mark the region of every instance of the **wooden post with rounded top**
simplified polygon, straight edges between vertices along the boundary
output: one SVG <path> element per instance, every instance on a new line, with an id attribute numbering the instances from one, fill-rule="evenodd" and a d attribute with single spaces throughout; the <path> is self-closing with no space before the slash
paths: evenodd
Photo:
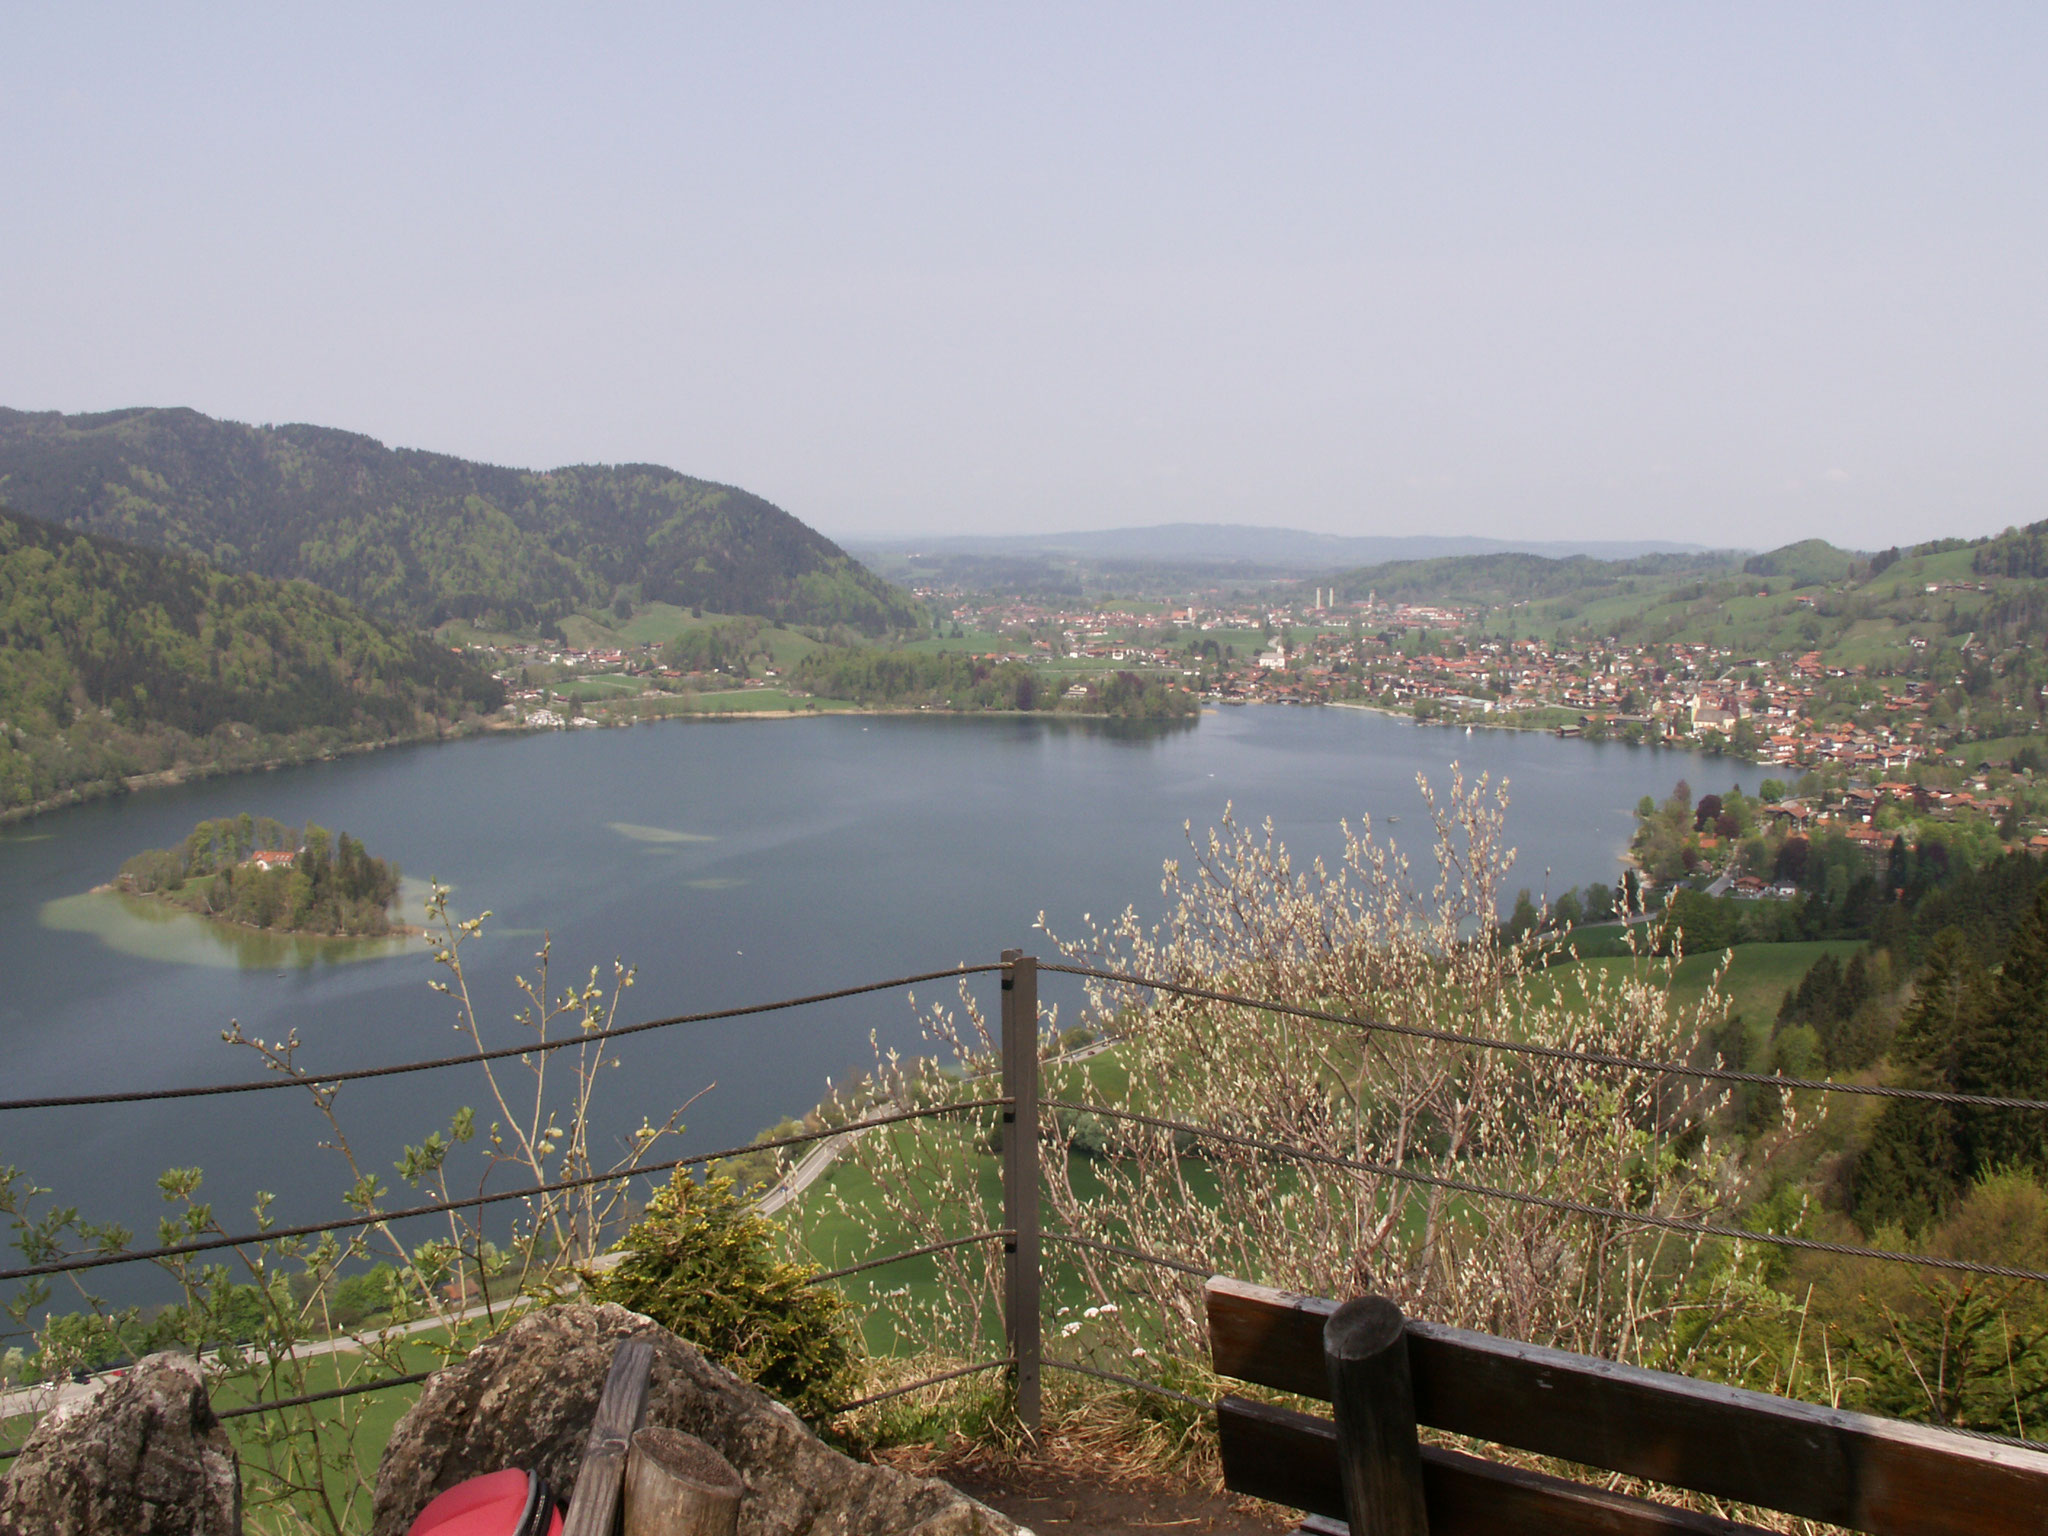
<path id="1" fill-rule="evenodd" d="M 1403 1314 L 1396 1304 L 1384 1297 L 1370 1296 L 1347 1301 L 1330 1316 L 1323 1329 L 1325 1363 L 1335 1412 L 1339 1464 L 1349 1527 L 1354 1536 L 1429 1536 Z"/>
<path id="2" fill-rule="evenodd" d="M 633 1435 L 625 1479 L 622 1536 L 735 1536 L 745 1485 L 737 1472 L 717 1450 L 697 1437 L 666 1427 L 650 1426 Z"/>
<path id="3" fill-rule="evenodd" d="M 1005 1329 L 1011 1357 L 1018 1419 L 1026 1434 L 1036 1437 L 1041 1417 L 1041 1258 L 1039 1128 L 1039 1045 L 1036 959 L 1016 949 L 1004 950 L 1000 1021 L 1004 1095 L 1012 1102 L 1003 1112 L 1003 1159 L 1006 1223 L 1012 1234 L 1005 1242 Z"/>

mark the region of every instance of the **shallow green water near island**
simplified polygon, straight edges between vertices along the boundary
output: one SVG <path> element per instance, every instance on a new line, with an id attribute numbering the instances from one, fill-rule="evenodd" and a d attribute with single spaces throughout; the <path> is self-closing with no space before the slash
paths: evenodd
<path id="1" fill-rule="evenodd" d="M 116 953 L 146 960 L 247 970 L 276 969 L 392 958 L 422 947 L 419 936 L 343 937 L 266 931 L 216 921 L 162 900 L 112 890 L 95 890 L 49 901 L 39 914 L 43 926 L 54 931 L 91 934 Z M 418 914 L 427 895 L 424 884 L 409 881 L 400 899 L 404 911 Z"/>

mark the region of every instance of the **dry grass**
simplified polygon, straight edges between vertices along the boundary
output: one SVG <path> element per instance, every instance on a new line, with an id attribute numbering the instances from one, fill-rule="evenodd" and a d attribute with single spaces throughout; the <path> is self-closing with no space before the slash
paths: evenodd
<path id="1" fill-rule="evenodd" d="M 1111 1482 L 1156 1483 L 1165 1480 L 1188 1489 L 1213 1492 L 1222 1488 L 1214 1422 L 1206 1408 L 1054 1370 L 1045 1374 L 1040 1432 L 1034 1441 L 1016 1421 L 1006 1372 L 995 1371 L 942 1383 L 846 1414 L 832 1427 L 839 1436 L 867 1447 L 876 1459 L 926 1475 L 945 1475 L 946 1469 L 965 1466 L 1064 1469 Z M 877 1362 L 867 1389 L 878 1392 L 951 1369 L 964 1362 L 930 1355 Z"/>

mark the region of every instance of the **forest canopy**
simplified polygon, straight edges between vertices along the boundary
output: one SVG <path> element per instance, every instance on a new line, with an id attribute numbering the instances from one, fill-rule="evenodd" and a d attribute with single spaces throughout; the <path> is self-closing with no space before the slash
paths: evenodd
<path id="1" fill-rule="evenodd" d="M 201 556 L 224 568 L 315 582 L 391 621 L 425 627 L 455 618 L 522 630 L 627 599 L 758 615 L 780 623 L 842 624 L 868 635 L 923 627 L 923 613 L 908 594 L 875 576 L 815 530 L 759 496 L 652 465 L 581 465 L 540 472 L 477 463 L 437 453 L 393 449 L 359 434 L 310 425 L 247 426 L 180 409 L 137 409 L 77 416 L 0 410 L 0 496 L 28 513 L 90 532 Z"/>
<path id="2" fill-rule="evenodd" d="M 502 705 L 503 688 L 476 664 L 419 635 L 399 632 L 310 584 L 223 573 L 200 560 L 81 534 L 0 509 L 0 808 L 26 807 L 63 792 L 180 765 L 234 766 L 422 733 Z"/>
<path id="3" fill-rule="evenodd" d="M 835 649 L 810 653 L 796 667 L 793 684 L 820 696 L 874 706 L 901 706 L 956 710 L 1066 711 L 1138 719 L 1170 719 L 1197 714 L 1200 704 L 1194 693 L 1162 678 L 1123 671 L 1080 682 L 1025 663 L 964 655 L 879 649 Z"/>

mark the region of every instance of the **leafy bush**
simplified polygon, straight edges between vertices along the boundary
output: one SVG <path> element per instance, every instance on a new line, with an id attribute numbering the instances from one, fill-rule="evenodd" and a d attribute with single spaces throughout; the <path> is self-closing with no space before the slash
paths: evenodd
<path id="1" fill-rule="evenodd" d="M 1513 1033 L 1530 1043 L 1653 1061 L 1681 1055 L 1722 1017 L 1717 993 L 1686 1009 L 1668 996 L 1668 968 L 1589 968 L 1571 1002 L 1535 970 L 1537 946 L 1504 941 L 1497 919 L 1506 860 L 1504 795 L 1455 774 L 1448 793 L 1428 796 L 1440 875 L 1419 891 L 1405 859 L 1349 828 L 1340 859 L 1295 864 L 1270 823 L 1251 829 L 1230 818 L 1163 871 L 1164 920 L 1150 928 L 1130 910 L 1059 944 L 1088 965 L 1414 1028 L 1399 1037 L 1186 995 L 1165 997 L 1106 982 L 1091 992 L 1083 1019 L 1119 1036 L 1118 1056 L 1086 1082 L 1084 1111 L 1054 1106 L 1041 1127 L 1047 1223 L 1098 1246 L 1057 1279 L 1061 1302 L 1084 1288 L 1092 1329 L 1077 1331 L 1062 1355 L 1123 1374 L 1208 1356 L 1199 1291 L 1184 1275 L 1096 1258 L 1134 1249 L 1314 1295 L 1386 1294 L 1415 1315 L 1579 1351 L 1637 1360 L 1668 1323 L 1694 1257 L 1666 1237 L 1580 1214 L 1576 1201 L 1700 1220 L 1735 1208 L 1749 1177 L 1726 1153 L 1700 1150 L 1699 1110 L 1668 1095 L 1657 1073 L 1479 1052 L 1446 1037 Z M 866 1136 L 852 1151 L 881 1198 L 847 1215 L 900 1241 L 937 1244 L 1003 1225 L 986 1162 L 951 1151 L 922 1127 L 917 1137 Z M 960 1360 L 985 1351 L 1004 1258 L 998 1245 L 965 1243 L 935 1255 L 937 1295 L 905 1297 L 897 1310 Z M 958 1061 L 957 1098 L 986 1093 L 997 1044 L 988 1015 L 964 987 L 959 1005 L 932 1005 L 924 1027 Z M 1446 1184 L 1531 1191 L 1547 1203 L 1528 1206 L 1453 1195 Z M 884 1059 L 876 1076 L 910 1086 L 908 1071 Z M 1059 1021 L 1041 1013 L 1041 1052 Z M 1189 1126 L 1223 1132 L 1184 1140 Z"/>
<path id="2" fill-rule="evenodd" d="M 817 1419 L 852 1395 L 858 1376 L 858 1344 L 847 1304 L 839 1292 L 810 1283 L 816 1269 L 777 1258 L 770 1224 L 741 1202 L 731 1179 L 715 1175 L 700 1185 L 680 1169 L 623 1241 L 624 1261 L 609 1271 L 587 1270 L 585 1277 L 591 1296 L 649 1316 L 808 1419 Z"/>

